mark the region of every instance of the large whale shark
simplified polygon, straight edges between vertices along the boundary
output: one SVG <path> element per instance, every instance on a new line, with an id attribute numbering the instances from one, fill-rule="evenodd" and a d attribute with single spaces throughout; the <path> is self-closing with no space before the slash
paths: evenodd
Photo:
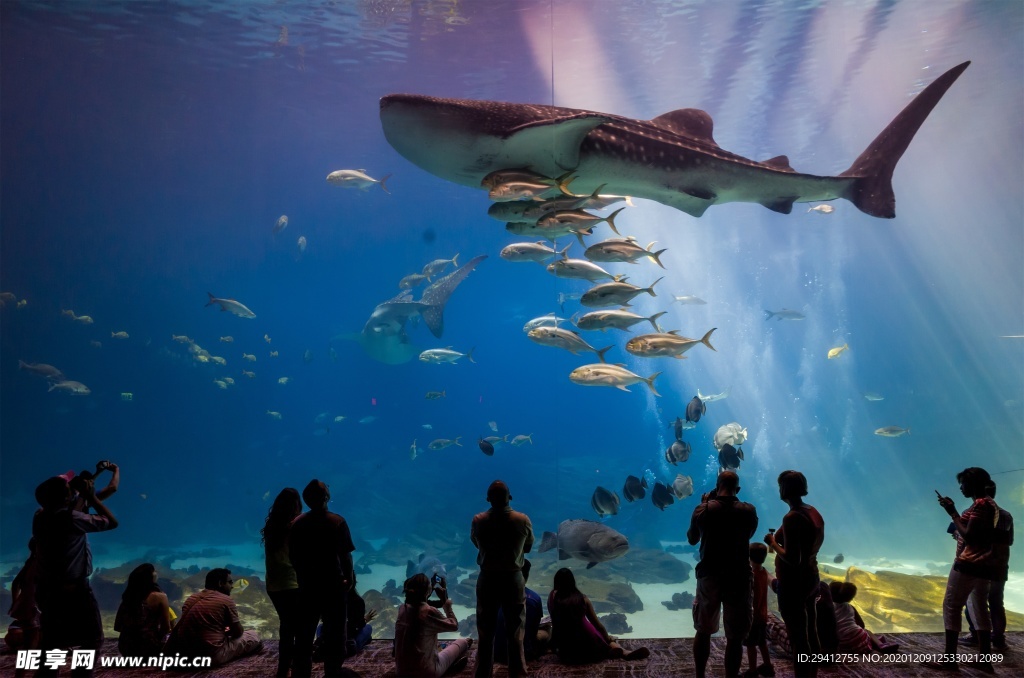
<path id="1" fill-rule="evenodd" d="M 894 218 L 896 201 L 890 181 L 896 164 L 931 111 L 970 62 L 964 62 L 938 77 L 908 104 L 846 171 L 837 176 L 818 176 L 794 171 L 785 155 L 759 162 L 725 151 L 714 142 L 711 116 L 699 109 L 677 109 L 647 121 L 584 110 L 550 106 L 435 97 L 409 94 L 390 94 L 380 100 L 380 115 L 385 138 L 400 154 L 426 171 L 453 182 L 479 188 L 482 177 L 495 170 L 526 169 L 552 178 L 573 174 L 572 191 L 584 194 L 603 186 L 600 192 L 652 199 L 699 218 L 712 205 L 734 202 L 754 202 L 780 213 L 790 213 L 795 202 L 816 202 L 844 198 L 872 217 Z"/>
<path id="2" fill-rule="evenodd" d="M 412 319 L 421 318 L 434 336 L 440 338 L 444 329 L 443 311 L 448 300 L 456 288 L 487 255 L 481 255 L 472 259 L 461 267 L 434 282 L 423 290 L 420 300 L 414 302 L 411 292 L 407 291 L 376 306 L 360 333 L 338 337 L 357 341 L 371 358 L 389 364 L 401 364 L 409 361 L 419 354 L 420 349 L 413 344 L 407 332 L 407 325 Z"/>

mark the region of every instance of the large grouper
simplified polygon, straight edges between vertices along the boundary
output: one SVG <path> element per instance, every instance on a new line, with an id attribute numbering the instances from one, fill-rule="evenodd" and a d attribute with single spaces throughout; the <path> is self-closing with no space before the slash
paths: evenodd
<path id="1" fill-rule="evenodd" d="M 883 218 L 895 217 L 895 197 L 891 182 L 894 168 L 922 124 L 952 84 L 969 65 L 969 60 L 942 74 L 917 95 L 875 139 L 847 170 L 837 176 L 819 176 L 794 171 L 785 155 L 759 162 L 725 151 L 714 142 L 712 117 L 702 110 L 688 108 L 671 111 L 650 120 L 636 120 L 620 116 L 572 108 L 480 100 L 442 98 L 412 94 L 390 94 L 380 100 L 380 117 L 386 139 L 401 155 L 428 172 L 455 183 L 480 188 L 483 177 L 497 170 L 523 169 L 549 177 L 572 176 L 572 191 L 579 194 L 595 191 L 651 199 L 700 218 L 711 205 L 752 201 L 779 213 L 790 213 L 794 203 L 847 199 L 868 215 Z"/>
<path id="2" fill-rule="evenodd" d="M 629 548 L 628 539 L 622 534 L 602 523 L 583 519 L 570 519 L 560 522 L 557 534 L 545 531 L 537 550 L 543 552 L 557 548 L 559 560 L 574 558 L 587 563 L 586 570 L 594 567 L 597 563 L 612 560 L 625 554 Z"/>

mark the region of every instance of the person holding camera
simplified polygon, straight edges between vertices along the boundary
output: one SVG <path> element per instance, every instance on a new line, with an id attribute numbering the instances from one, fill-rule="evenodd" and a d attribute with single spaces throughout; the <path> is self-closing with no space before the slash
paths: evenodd
<path id="1" fill-rule="evenodd" d="M 92 559 L 87 534 L 115 529 L 119 522 L 96 494 L 92 478 L 77 478 L 71 472 L 44 480 L 35 490 L 35 497 L 40 506 L 33 518 L 32 530 L 37 560 L 37 600 L 41 615 L 41 646 L 43 650 L 63 649 L 73 646 L 98 650 L 103 643 L 103 629 L 98 605 L 89 582 L 92 571 Z M 97 513 L 91 514 L 73 508 L 74 496 L 72 482 L 87 508 L 93 508 Z"/>
<path id="2" fill-rule="evenodd" d="M 80 484 L 88 480 L 94 483 L 96 479 L 103 471 L 110 470 L 111 478 L 106 487 L 95 491 L 95 495 L 101 501 L 105 501 L 118 490 L 120 478 L 119 467 L 114 463 L 107 460 L 97 461 L 95 473 L 84 469 L 75 477 L 73 473 L 65 474 L 74 493 L 72 501 L 72 509 L 88 513 L 87 501 L 82 495 L 79 488 Z"/>
<path id="3" fill-rule="evenodd" d="M 699 505 L 694 509 L 686 536 L 690 545 L 700 544 L 700 560 L 696 567 L 697 586 L 693 611 L 695 634 L 693 646 L 696 676 L 703 678 L 710 655 L 711 636 L 718 631 L 720 617 L 724 608 L 724 627 L 727 644 L 725 654 L 725 675 L 738 676 L 742 661 L 743 643 L 752 623 L 752 573 L 749 560 L 749 542 L 759 523 L 754 505 L 736 499 L 740 489 L 738 474 L 727 469 L 719 474 L 715 490 L 704 494 Z"/>
<path id="4" fill-rule="evenodd" d="M 447 594 L 446 579 L 435 574 L 433 582 L 423 573 L 417 573 L 405 581 L 403 589 L 406 597 L 405 602 L 400 608 L 395 627 L 395 651 L 397 675 L 401 678 L 411 677 L 438 678 L 448 672 L 456 673 L 468 663 L 468 653 L 472 645 L 472 639 L 460 638 L 450 643 L 439 653 L 437 647 L 437 634 L 458 631 L 458 622 L 452 609 L 452 603 Z M 439 601 L 435 606 L 428 599 L 433 591 L 437 593 Z"/>

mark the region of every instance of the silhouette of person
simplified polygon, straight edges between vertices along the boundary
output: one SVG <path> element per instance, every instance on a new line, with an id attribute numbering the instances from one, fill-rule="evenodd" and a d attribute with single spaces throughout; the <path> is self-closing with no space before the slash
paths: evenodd
<path id="1" fill-rule="evenodd" d="M 13 619 L 4 638 L 7 648 L 13 651 L 24 649 L 37 649 L 40 641 L 40 613 L 38 607 L 36 591 L 37 581 L 38 559 L 35 552 L 35 539 L 31 538 L 28 543 L 29 556 L 11 583 L 11 604 L 7 614 Z"/>
<path id="2" fill-rule="evenodd" d="M 523 641 L 525 616 L 525 580 L 521 571 L 524 563 L 524 554 L 532 549 L 534 538 L 531 520 L 525 514 L 512 510 L 509 504 L 512 498 L 508 487 L 502 480 L 496 480 L 488 487 L 487 498 L 491 508 L 474 516 L 471 527 L 471 540 L 479 551 L 477 559 L 480 571 L 477 583 L 477 624 L 479 639 L 475 671 L 476 678 L 488 678 L 492 677 L 494 638 L 499 610 L 503 613 L 506 626 L 506 639 L 509 657 L 508 672 L 511 677 L 526 675 Z"/>
<path id="3" fill-rule="evenodd" d="M 300 599 L 300 620 L 297 632 L 293 673 L 298 678 L 309 677 L 312 670 L 312 653 L 314 638 L 319 620 L 323 620 L 321 644 L 325 675 L 329 676 L 340 675 L 346 652 L 347 638 L 347 611 L 349 591 L 357 584 L 351 554 L 355 549 L 347 522 L 343 517 L 326 509 L 330 499 L 329 487 L 321 481 L 314 479 L 303 490 L 303 499 L 310 510 L 293 520 L 289 537 L 289 555 L 297 576 Z"/>
<path id="4" fill-rule="evenodd" d="M 191 657 L 210 657 L 212 666 L 218 667 L 237 659 L 260 651 L 264 645 L 255 630 L 244 630 L 240 621 L 236 605 L 230 596 L 234 583 L 230 570 L 223 568 L 213 568 L 206 574 L 204 590 L 191 595 L 182 606 L 182 613 L 164 649 L 166 655 L 180 654 Z"/>
<path id="5" fill-rule="evenodd" d="M 114 630 L 119 632 L 118 649 L 123 656 L 155 656 L 161 653 L 171 628 L 171 614 L 167 595 L 162 591 L 157 583 L 157 571 L 152 563 L 143 563 L 135 568 L 129 575 L 115 619 Z"/>
<path id="6" fill-rule="evenodd" d="M 102 646 L 103 630 L 98 605 L 89 582 L 92 571 L 92 555 L 86 534 L 114 529 L 119 525 L 116 518 L 97 496 L 91 479 L 78 479 L 75 484 L 86 505 L 96 510 L 96 515 L 72 509 L 73 492 L 70 486 L 73 474 L 69 474 L 48 478 L 35 489 L 35 497 L 41 508 L 34 515 L 32 529 L 37 559 L 37 601 L 41 616 L 41 647 L 44 651 L 78 646 L 82 648 L 98 650 Z"/>
<path id="7" fill-rule="evenodd" d="M 441 601 L 441 609 L 427 602 L 432 589 L 430 580 L 424 573 L 417 573 L 404 582 L 405 603 L 400 607 L 395 627 L 395 652 L 397 675 L 402 678 L 438 678 L 446 673 L 459 671 L 467 662 L 472 639 L 460 638 L 450 643 L 438 654 L 437 648 L 437 634 L 458 631 L 458 621 L 453 613 L 451 600 L 447 597 L 446 582 L 442 579 L 435 589 Z"/>
<path id="8" fill-rule="evenodd" d="M 278 678 L 286 678 L 294 660 L 300 616 L 300 597 L 296 572 L 290 561 L 288 541 L 291 524 L 302 512 L 301 498 L 297 489 L 289 487 L 283 489 L 276 497 L 268 513 L 264 526 L 261 530 L 261 541 L 265 548 L 266 589 L 279 617 L 279 653 L 277 673 Z"/>
<path id="9" fill-rule="evenodd" d="M 783 518 L 782 525 L 776 532 L 765 535 L 764 542 L 776 553 L 775 566 L 779 610 L 786 627 L 794 658 L 794 672 L 798 678 L 817 676 L 817 664 L 800 660 L 801 656 L 807 657 L 814 647 L 821 647 L 816 639 L 812 644 L 811 635 L 817 633 L 817 617 L 816 604 L 819 594 L 819 577 L 816 556 L 824 539 L 824 520 L 814 507 L 804 503 L 802 498 L 808 494 L 806 477 L 798 471 L 788 470 L 781 473 L 778 478 L 780 499 L 790 505 L 790 510 Z"/>
<path id="10" fill-rule="evenodd" d="M 111 461 L 102 460 L 96 463 L 95 472 L 84 470 L 76 477 L 86 480 L 95 480 L 103 471 L 107 470 L 111 471 L 111 477 L 106 486 L 95 491 L 96 497 L 104 502 L 118 490 L 120 479 L 119 467 Z M 73 494 L 72 508 L 84 512 L 88 512 L 87 502 L 77 489 L 78 482 L 72 483 Z M 70 484 L 74 477 L 68 477 Z M 74 476 L 73 471 L 68 473 Z"/>
<path id="11" fill-rule="evenodd" d="M 767 545 L 754 541 L 748 547 L 752 573 L 752 620 L 750 629 L 744 643 L 747 648 L 749 668 L 743 675 L 750 678 L 759 675 L 770 677 L 776 675 L 771 660 L 767 639 L 768 610 L 767 601 L 767 593 L 769 586 L 769 573 L 763 566 L 768 554 Z M 757 664 L 758 649 L 761 653 L 762 665 Z"/>
<path id="12" fill-rule="evenodd" d="M 541 630 L 541 620 L 543 616 L 543 603 L 540 595 L 526 586 L 525 594 L 524 656 L 527 661 L 535 660 L 547 650 L 547 646 L 550 639 L 550 628 Z M 503 613 L 499 611 L 495 633 L 494 646 L 494 658 L 497 663 L 508 664 L 508 645 L 506 637 L 506 629 Z M 528 582 L 531 568 L 531 562 L 525 558 L 522 570 L 524 582 Z"/>
<path id="13" fill-rule="evenodd" d="M 751 504 L 737 500 L 736 496 L 740 490 L 738 474 L 727 470 L 719 473 L 715 490 L 704 494 L 692 514 L 687 536 L 690 545 L 700 544 L 700 559 L 696 567 L 697 585 L 693 613 L 695 632 L 693 647 L 696 675 L 701 678 L 705 675 L 707 662 L 710 656 L 711 637 L 718 629 L 723 609 L 726 642 L 725 673 L 729 676 L 738 676 L 742 660 L 743 642 L 752 624 L 752 574 L 750 565 L 749 541 L 759 524 L 756 510 Z"/>
<path id="14" fill-rule="evenodd" d="M 831 581 L 829 585 L 830 594 L 834 605 L 837 629 L 838 649 L 842 652 L 860 654 L 867 654 L 875 652 L 896 652 L 899 644 L 889 643 L 885 636 L 877 636 L 866 629 L 863 620 L 851 603 L 857 592 L 857 586 L 851 582 Z"/>
<path id="15" fill-rule="evenodd" d="M 1012 515 L 1002 507 L 998 507 L 999 514 L 994 535 L 993 549 L 997 578 L 991 581 L 988 601 L 992 623 L 991 643 L 994 650 L 1007 651 L 1008 647 L 1005 640 L 1006 618 L 1004 599 L 1005 586 L 1008 576 L 1009 551 L 1014 539 Z M 960 639 L 961 644 L 976 645 L 978 641 L 977 632 L 971 618 L 969 610 L 965 607 L 965 615 L 970 632 Z M 996 482 L 990 482 L 986 488 L 986 494 L 994 500 L 996 496 Z M 950 531 L 955 537 L 956 531 L 955 525 L 951 524 Z"/>

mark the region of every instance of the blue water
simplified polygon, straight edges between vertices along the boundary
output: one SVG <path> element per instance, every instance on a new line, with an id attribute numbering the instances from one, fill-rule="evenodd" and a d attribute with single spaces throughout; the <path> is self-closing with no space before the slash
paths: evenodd
<path id="1" fill-rule="evenodd" d="M 756 504 L 764 529 L 782 519 L 774 478 L 785 468 L 802 469 L 828 528 L 823 553 L 950 562 L 952 547 L 933 490 L 957 497 L 955 472 L 976 464 L 998 473 L 1000 504 L 1023 516 L 1024 351 L 1024 313 L 1024 42 L 1024 7 L 1018 2 L 734 2 L 555 2 L 437 2 L 53 3 L 8 1 L 0 4 L 0 287 L 28 305 L 0 309 L 0 554 L 8 561 L 23 558 L 38 481 L 109 457 L 122 465 L 122 489 L 110 503 L 122 527 L 92 541 L 97 550 L 252 542 L 275 492 L 322 477 L 358 539 L 466 533 L 492 479 L 504 478 L 540 533 L 567 518 L 593 518 L 589 498 L 598 484 L 619 492 L 629 473 L 669 482 L 680 472 L 693 477 L 697 494 L 660 512 L 647 498 L 606 519 L 638 545 L 682 540 L 691 509 L 718 472 L 712 438 L 718 426 L 735 421 L 747 427 L 741 497 Z M 828 216 L 797 207 L 787 216 L 742 203 L 712 207 L 701 220 L 645 200 L 621 214 L 620 231 L 665 248 L 666 273 L 650 262 L 608 267 L 644 285 L 666 276 L 635 308 L 642 316 L 665 310 L 662 326 L 696 338 L 715 326 L 714 353 L 699 345 L 682 361 L 635 358 L 624 352 L 625 333 L 584 337 L 643 377 L 659 371 L 657 399 L 641 383 L 628 392 L 575 386 L 567 373 L 592 359 L 532 344 L 520 329 L 532 317 L 580 310 L 556 300 L 587 285 L 553 278 L 537 265 L 503 262 L 497 252 L 514 240 L 487 214 L 486 194 L 432 177 L 391 150 L 380 131 L 378 99 L 397 92 L 563 105 L 646 119 L 685 105 L 707 109 L 721 147 L 757 160 L 786 153 L 795 169 L 823 175 L 842 172 L 901 108 L 935 76 L 966 59 L 974 62 L 938 105 L 895 170 L 896 219 L 872 219 L 842 200 Z M 475 363 L 382 365 L 342 336 L 359 330 L 376 305 L 396 294 L 399 278 L 455 254 L 489 256 L 452 296 L 440 341 L 420 325 L 410 332 L 421 347 L 474 348 Z M 687 436 L 694 456 L 676 468 L 663 461 L 672 422 L 697 390 L 728 393 Z M 93 390 L 82 398 L 48 391 L 45 381 L 17 369 L 18 361 L 51 363 Z M 324 182 L 329 171 L 352 168 L 387 175 L 390 192 L 344 190 Z M 511 436 L 531 433 L 534 443 L 484 456 L 475 445 L 490 420 Z M 238 299 L 257 313 L 251 321 L 204 307 L 208 293 Z M 228 365 L 198 365 L 172 335 L 186 335 Z M 463 445 L 409 459 L 410 444 L 458 436 Z M 800 309 L 804 321 L 765 321 L 763 310 Z M 872 432 L 888 424 L 911 428 L 911 435 L 889 440 Z M 348 417 L 316 436 L 322 412 Z M 64 308 L 96 319 L 87 327 L 60 315 Z M 703 307 L 675 304 L 672 294 L 706 299 Z M 275 237 L 271 228 L 283 213 L 290 226 Z M 825 354 L 847 342 L 851 348 L 835 361 Z M 213 382 L 224 375 L 236 380 L 224 391 Z M 425 400 L 429 390 L 446 390 L 445 399 Z"/>

